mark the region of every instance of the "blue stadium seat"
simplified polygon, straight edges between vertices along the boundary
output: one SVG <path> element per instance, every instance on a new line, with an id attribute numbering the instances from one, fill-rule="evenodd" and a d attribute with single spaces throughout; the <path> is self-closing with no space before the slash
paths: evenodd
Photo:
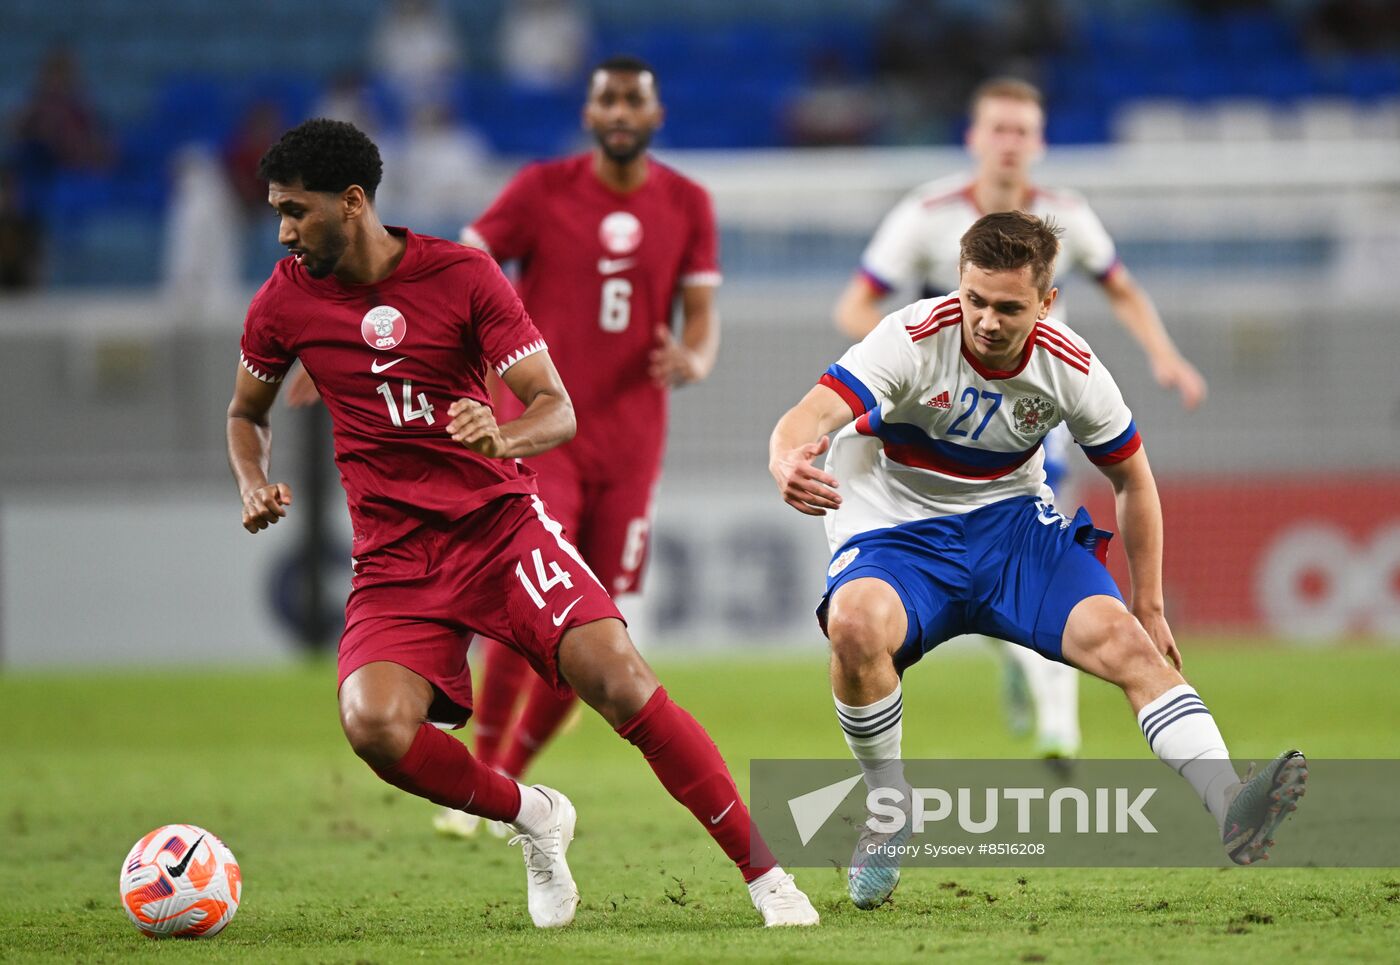
<path id="1" fill-rule="evenodd" d="M 1400 58 L 1392 56 L 1354 56 L 1344 67 L 1345 93 L 1352 98 L 1365 101 L 1400 96 Z"/>

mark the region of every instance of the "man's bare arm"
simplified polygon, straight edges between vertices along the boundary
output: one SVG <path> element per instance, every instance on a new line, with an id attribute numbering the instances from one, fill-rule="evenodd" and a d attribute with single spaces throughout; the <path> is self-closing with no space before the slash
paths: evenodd
<path id="1" fill-rule="evenodd" d="M 837 301 L 833 314 L 837 327 L 853 340 L 861 340 L 876 327 L 883 317 L 880 307 L 885 293 L 877 288 L 863 273 L 857 273 L 852 278 Z"/>
<path id="2" fill-rule="evenodd" d="M 284 483 L 268 482 L 271 447 L 271 432 L 268 416 L 281 384 L 264 382 L 254 377 L 240 365 L 237 370 L 234 394 L 228 410 L 226 432 L 229 463 L 239 490 L 243 511 L 242 525 L 252 534 L 264 529 L 287 515 L 286 507 L 292 502 L 291 487 Z"/>
<path id="3" fill-rule="evenodd" d="M 850 407 L 835 391 L 823 385 L 817 385 L 779 420 L 770 438 L 770 470 L 785 502 L 804 514 L 822 516 L 829 509 L 838 509 L 841 501 L 835 477 L 814 467 L 811 462 L 829 449 L 829 433 L 849 423 L 853 418 Z"/>
<path id="4" fill-rule="evenodd" d="M 676 386 L 701 381 L 709 375 L 716 361 L 720 340 L 720 320 L 715 304 L 715 287 L 711 285 L 688 285 L 681 288 L 683 322 L 679 339 L 675 338 L 666 326 L 657 326 L 657 343 L 650 356 L 649 372 L 653 380 L 664 385 Z"/>
<path id="5" fill-rule="evenodd" d="M 1165 618 L 1162 578 L 1163 524 L 1160 500 L 1145 450 L 1141 449 L 1120 463 L 1099 467 L 1113 485 L 1116 499 L 1116 514 L 1128 562 L 1131 586 L 1131 610 L 1163 653 L 1180 669 L 1181 658 Z"/>
<path id="6" fill-rule="evenodd" d="M 572 439 L 577 429 L 572 402 L 547 352 L 533 353 L 511 366 L 502 377 L 502 381 L 526 407 L 519 417 L 504 424 L 498 424 L 490 407 L 464 397 L 453 402 L 448 411 L 450 421 L 445 428 L 450 437 L 473 451 L 492 458 L 523 458 L 551 449 Z"/>
<path id="7" fill-rule="evenodd" d="M 1205 398 L 1208 390 L 1203 376 L 1180 352 L 1168 333 L 1155 306 L 1147 294 L 1121 263 L 1101 282 L 1116 318 L 1138 343 L 1146 355 L 1155 380 L 1164 388 L 1177 391 L 1188 410 L 1196 408 Z"/>

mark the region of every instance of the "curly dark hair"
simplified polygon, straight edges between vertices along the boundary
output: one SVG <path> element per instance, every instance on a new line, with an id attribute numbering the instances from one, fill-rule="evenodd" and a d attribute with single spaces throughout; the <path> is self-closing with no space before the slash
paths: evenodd
<path id="1" fill-rule="evenodd" d="M 306 121 L 286 132 L 261 158 L 258 169 L 258 178 L 289 185 L 300 182 L 304 190 L 339 194 L 351 185 L 359 185 L 372 201 L 382 178 L 383 167 L 378 148 L 370 138 L 352 124 L 323 118 Z"/>

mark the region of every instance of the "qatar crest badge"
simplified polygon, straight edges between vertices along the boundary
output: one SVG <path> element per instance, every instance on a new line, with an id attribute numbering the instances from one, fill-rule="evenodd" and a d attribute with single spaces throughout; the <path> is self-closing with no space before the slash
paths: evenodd
<path id="1" fill-rule="evenodd" d="M 407 330 L 406 320 L 403 314 L 397 309 L 387 305 L 379 305 L 367 312 L 362 321 L 361 329 L 364 340 L 370 347 L 380 351 L 392 349 L 399 345 L 405 338 Z"/>
<path id="2" fill-rule="evenodd" d="M 599 225 L 599 238 L 605 249 L 613 256 L 621 256 L 630 255 L 638 249 L 642 240 L 642 226 L 640 220 L 629 211 L 616 211 L 607 215 Z"/>

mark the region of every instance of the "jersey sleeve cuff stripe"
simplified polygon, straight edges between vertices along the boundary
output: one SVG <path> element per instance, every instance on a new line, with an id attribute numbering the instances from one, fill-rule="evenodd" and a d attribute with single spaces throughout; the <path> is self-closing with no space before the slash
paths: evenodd
<path id="1" fill-rule="evenodd" d="M 1121 258 L 1115 256 L 1106 268 L 1095 276 L 1097 281 L 1101 284 L 1107 282 L 1122 266 Z"/>
<path id="2" fill-rule="evenodd" d="M 1081 447 L 1090 461 L 1099 466 L 1112 465 L 1127 459 L 1141 448 L 1142 442 L 1134 421 L 1130 421 L 1126 429 L 1116 437 L 1108 442 L 1097 445 Z"/>
<path id="3" fill-rule="evenodd" d="M 485 238 L 474 225 L 466 225 L 459 234 L 459 243 L 465 246 L 478 248 L 490 253 L 492 248 Z"/>
<path id="4" fill-rule="evenodd" d="M 497 375 L 502 376 L 511 367 L 528 356 L 547 350 L 547 344 L 542 340 L 537 340 L 522 347 L 509 355 L 494 367 Z"/>
<path id="5" fill-rule="evenodd" d="M 892 291 L 894 286 L 878 275 L 867 267 L 862 266 L 858 269 L 858 273 L 865 278 L 868 283 L 880 294 L 886 294 Z"/>
<path id="6" fill-rule="evenodd" d="M 851 372 L 838 364 L 832 364 L 818 382 L 836 391 L 849 405 L 855 417 L 859 417 L 872 409 L 876 409 L 878 404 L 872 392 Z"/>
<path id="7" fill-rule="evenodd" d="M 285 373 L 276 375 L 263 371 L 257 367 L 248 359 L 246 355 L 240 352 L 240 361 L 244 368 L 254 377 L 263 382 L 271 384 L 280 383 L 285 378 Z"/>
<path id="8" fill-rule="evenodd" d="M 718 271 L 699 271 L 682 275 L 679 280 L 680 286 L 719 286 L 723 280 L 722 274 Z"/>
<path id="9" fill-rule="evenodd" d="M 854 417 L 858 419 L 864 415 L 860 400 L 855 393 L 837 379 L 828 374 L 824 374 L 820 379 L 818 384 L 828 387 L 837 393 L 850 408 Z"/>

